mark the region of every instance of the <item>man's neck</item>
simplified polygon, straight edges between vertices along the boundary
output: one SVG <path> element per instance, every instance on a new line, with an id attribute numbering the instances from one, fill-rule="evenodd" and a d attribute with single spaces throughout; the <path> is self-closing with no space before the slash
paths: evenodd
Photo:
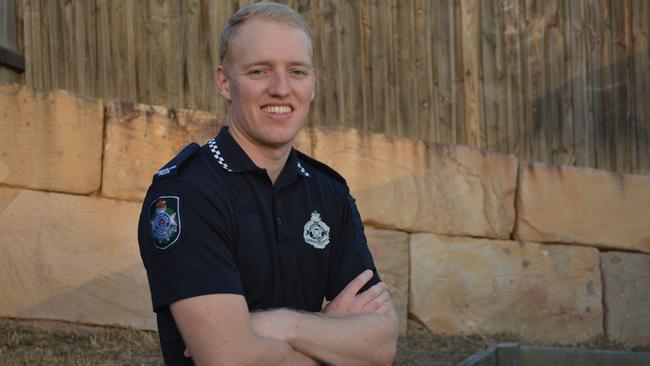
<path id="1" fill-rule="evenodd" d="M 278 147 L 264 146 L 251 141 L 248 137 L 241 133 L 231 125 L 228 130 L 233 138 L 253 162 L 257 166 L 266 170 L 273 184 L 276 182 L 285 165 L 291 151 L 292 145 L 288 143 L 286 146 Z"/>

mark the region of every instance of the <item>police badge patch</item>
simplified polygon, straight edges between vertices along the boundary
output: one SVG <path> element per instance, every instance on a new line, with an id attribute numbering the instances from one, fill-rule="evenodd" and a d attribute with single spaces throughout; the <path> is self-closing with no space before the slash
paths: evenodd
<path id="1" fill-rule="evenodd" d="M 181 226 L 179 211 L 179 198 L 175 196 L 161 196 L 152 202 L 149 208 L 149 212 L 151 227 L 151 232 L 155 247 L 162 250 L 166 249 L 172 245 L 178 238 L 180 234 Z"/>
<path id="2" fill-rule="evenodd" d="M 309 244 L 318 249 L 322 249 L 326 247 L 329 243 L 329 235 L 330 229 L 328 225 L 323 222 L 320 218 L 320 214 L 316 211 L 311 213 L 311 218 L 305 225 L 303 234 L 305 242 Z"/>

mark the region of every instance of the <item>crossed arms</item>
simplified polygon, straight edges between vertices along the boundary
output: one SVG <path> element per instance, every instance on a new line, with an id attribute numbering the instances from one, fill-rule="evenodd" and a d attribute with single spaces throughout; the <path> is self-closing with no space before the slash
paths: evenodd
<path id="1" fill-rule="evenodd" d="M 398 324 L 397 318 L 384 284 L 380 282 L 360 294 L 356 294 L 372 276 L 372 271 L 366 270 L 353 280 L 319 313 L 301 312 L 283 309 L 249 313 L 245 299 L 241 295 L 227 294 L 215 294 L 184 299 L 170 305 L 171 311 L 187 346 L 186 354 L 191 356 L 197 365 L 315 365 L 322 363 L 337 365 L 382 365 L 391 364 L 395 355 Z"/>

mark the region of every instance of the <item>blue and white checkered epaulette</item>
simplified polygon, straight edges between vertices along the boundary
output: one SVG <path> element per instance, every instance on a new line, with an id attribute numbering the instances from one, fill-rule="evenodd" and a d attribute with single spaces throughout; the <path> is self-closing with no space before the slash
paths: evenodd
<path id="1" fill-rule="evenodd" d="M 296 151 L 298 160 L 310 166 L 332 178 L 341 183 L 347 188 L 347 183 L 345 179 L 335 170 L 327 165 L 297 150 Z"/>
<path id="2" fill-rule="evenodd" d="M 153 181 L 163 178 L 171 176 L 176 176 L 181 165 L 189 159 L 195 152 L 199 150 L 199 145 L 195 143 L 191 143 L 185 147 L 185 148 L 164 166 L 153 175 Z"/>

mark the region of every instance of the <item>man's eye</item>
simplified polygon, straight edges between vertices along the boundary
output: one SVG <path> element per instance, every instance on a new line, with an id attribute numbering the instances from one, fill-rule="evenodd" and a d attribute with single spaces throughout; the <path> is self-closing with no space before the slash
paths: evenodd
<path id="1" fill-rule="evenodd" d="M 309 74 L 310 73 L 306 70 L 298 69 L 294 70 L 292 70 L 292 73 L 297 76 L 308 76 Z"/>
<path id="2" fill-rule="evenodd" d="M 249 73 L 251 75 L 263 75 L 265 72 L 265 70 L 261 69 L 252 69 L 254 70 L 250 70 Z"/>

